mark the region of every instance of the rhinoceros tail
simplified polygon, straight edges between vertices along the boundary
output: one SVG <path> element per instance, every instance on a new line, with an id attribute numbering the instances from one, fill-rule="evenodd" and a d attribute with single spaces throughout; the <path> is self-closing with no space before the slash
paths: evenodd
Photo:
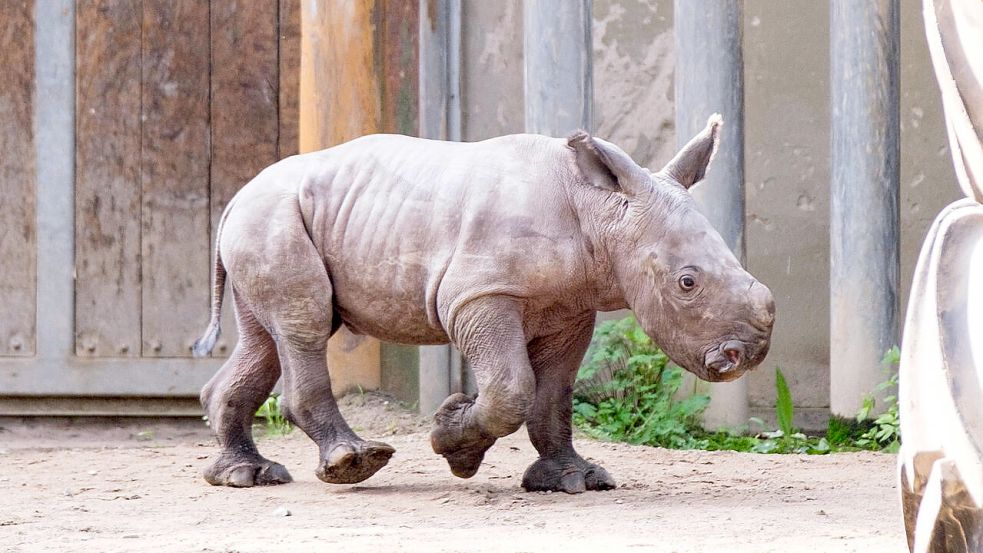
<path id="1" fill-rule="evenodd" d="M 222 261 L 220 247 L 220 241 L 223 225 L 232 205 L 231 201 L 226 208 L 219 222 L 216 233 L 215 250 L 215 257 L 213 269 L 211 308 L 211 318 L 203 336 L 194 342 L 192 349 L 193 356 L 197 358 L 204 357 L 210 354 L 221 334 L 221 320 L 222 308 L 226 277 L 226 270 Z"/>

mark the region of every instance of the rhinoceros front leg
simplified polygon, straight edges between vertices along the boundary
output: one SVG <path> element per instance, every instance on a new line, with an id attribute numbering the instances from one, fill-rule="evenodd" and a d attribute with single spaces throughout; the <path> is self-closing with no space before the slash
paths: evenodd
<path id="1" fill-rule="evenodd" d="M 456 315 L 452 335 L 457 345 L 470 362 L 478 383 L 478 396 L 474 399 L 459 393 L 448 397 L 435 414 L 435 426 L 431 434 L 431 444 L 435 452 L 445 457 L 454 475 L 467 479 L 477 472 L 485 453 L 497 439 L 515 432 L 525 420 L 534 394 L 535 383 L 528 357 L 520 312 L 513 299 L 489 297 L 470 302 Z"/>
<path id="2" fill-rule="evenodd" d="M 539 459 L 528 468 L 523 476 L 522 487 L 528 491 L 562 491 L 568 493 L 578 493 L 588 490 L 609 490 L 616 486 L 614 479 L 602 467 L 588 462 L 575 451 L 572 442 L 572 391 L 579 365 L 589 344 L 596 315 L 592 312 L 583 315 L 569 327 L 555 334 L 535 339 L 529 345 L 529 355 L 536 378 L 536 390 L 535 399 L 526 422 L 531 441 L 540 455 Z"/>

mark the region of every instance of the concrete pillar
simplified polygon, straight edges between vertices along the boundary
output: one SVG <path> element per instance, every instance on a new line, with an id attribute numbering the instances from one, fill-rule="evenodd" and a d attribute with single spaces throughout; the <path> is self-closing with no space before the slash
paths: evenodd
<path id="1" fill-rule="evenodd" d="M 461 0 L 420 0 L 419 53 L 419 135 L 424 138 L 448 140 L 461 140 L 460 71 Z M 459 374 L 460 364 L 452 361 L 461 354 L 451 345 L 419 346 L 418 354 L 419 388 L 418 397 L 420 414 L 432 414 L 451 393 L 460 391 L 460 374 L 454 375 L 455 364 Z"/>
<path id="2" fill-rule="evenodd" d="M 885 379 L 880 362 L 885 351 L 898 342 L 899 203 L 899 5 L 898 0 L 833 0 L 830 5 L 831 158 L 830 246 L 830 404 L 832 415 L 853 417 L 862 404 L 862 397 Z"/>
<path id="3" fill-rule="evenodd" d="M 592 21 L 592 0 L 525 0 L 524 5 L 524 64 L 525 128 L 527 132 L 558 136 L 563 136 L 581 128 L 590 131 L 593 125 L 593 91 L 591 27 Z"/>
<path id="4" fill-rule="evenodd" d="M 305 152 L 322 149 L 381 130 L 381 116 L 380 85 L 375 63 L 377 51 L 374 28 L 375 1 L 371 0 L 301 0 L 301 62 L 299 112 L 299 150 Z M 328 359 L 334 393 L 339 394 L 354 386 L 372 389 L 380 387 L 380 342 L 372 338 L 353 339 L 342 331 L 329 342 Z"/>
<path id="5" fill-rule="evenodd" d="M 677 146 L 681 147 L 704 127 L 710 114 L 720 112 L 724 118 L 720 147 L 704 181 L 691 190 L 704 213 L 743 264 L 745 257 L 744 161 L 743 34 L 743 0 L 676 0 L 674 4 L 674 26 L 676 61 L 675 86 Z M 728 383 L 700 384 L 713 398 L 704 416 L 704 424 L 709 428 L 733 427 L 748 423 L 747 377 Z"/>

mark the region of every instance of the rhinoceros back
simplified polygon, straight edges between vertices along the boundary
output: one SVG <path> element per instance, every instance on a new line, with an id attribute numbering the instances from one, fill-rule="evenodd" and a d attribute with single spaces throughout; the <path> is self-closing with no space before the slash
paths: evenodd
<path id="1" fill-rule="evenodd" d="M 569 208 L 561 178 L 566 170 L 564 141 L 533 135 L 516 135 L 475 143 L 440 142 L 395 135 L 371 135 L 321 152 L 300 156 L 306 169 L 298 188 L 300 207 L 309 233 L 331 276 L 336 309 L 351 330 L 402 343 L 440 343 L 448 341 L 445 326 L 454 307 L 482 294 L 503 293 L 520 297 L 547 294 L 579 267 L 579 227 Z"/>

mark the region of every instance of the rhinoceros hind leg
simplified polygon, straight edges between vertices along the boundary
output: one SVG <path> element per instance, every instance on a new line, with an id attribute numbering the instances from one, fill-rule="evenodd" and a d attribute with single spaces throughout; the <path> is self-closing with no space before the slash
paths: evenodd
<path id="1" fill-rule="evenodd" d="M 211 485 L 223 485 L 233 487 L 247 487 L 283 484 L 292 482 L 292 478 L 287 470 L 283 465 L 266 459 L 258 455 L 247 455 L 224 452 L 215 462 L 204 471 L 204 477 Z"/>
<path id="2" fill-rule="evenodd" d="M 316 471 L 316 476 L 324 482 L 338 484 L 351 484 L 364 481 L 386 465 L 396 449 L 382 442 L 370 441 L 338 442 L 324 457 Z"/>
<path id="3" fill-rule="evenodd" d="M 217 460 L 203 472 L 204 477 L 210 484 L 243 487 L 286 483 L 292 480 L 284 466 L 262 458 L 252 438 L 252 425 L 256 411 L 272 390 L 280 374 L 274 341 L 255 319 L 252 312 L 233 289 L 240 340 L 232 354 L 223 366 L 204 387 L 201 394 L 201 401 L 222 450 Z"/>
<path id="4" fill-rule="evenodd" d="M 284 416 L 312 439 L 319 447 L 319 458 L 315 473 L 322 480 L 332 483 L 352 483 L 364 480 L 386 465 L 394 450 L 385 444 L 364 441 L 350 428 L 339 411 L 333 395 L 326 354 L 328 339 L 341 323 L 334 307 L 334 291 L 325 263 L 308 234 L 296 199 L 273 192 L 250 210 L 237 203 L 240 220 L 228 219 L 226 232 L 237 232 L 245 238 L 231 243 L 222 253 L 230 279 L 275 341 L 275 355 L 282 373 L 283 392 L 281 406 Z"/>

